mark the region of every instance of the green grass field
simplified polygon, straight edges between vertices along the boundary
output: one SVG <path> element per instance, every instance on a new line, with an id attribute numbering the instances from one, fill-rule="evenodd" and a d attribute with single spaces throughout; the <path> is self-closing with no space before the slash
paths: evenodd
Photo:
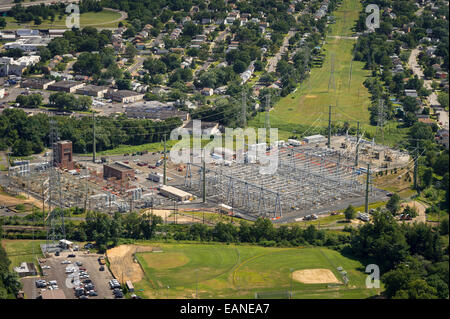
<path id="1" fill-rule="evenodd" d="M 336 23 L 332 25 L 322 49 L 325 56 L 325 60 L 321 68 L 313 68 L 309 78 L 299 85 L 296 91 L 279 100 L 270 112 L 271 127 L 277 127 L 279 131 L 279 138 L 285 139 L 292 135 L 302 135 L 314 134 L 317 128 L 327 127 L 328 123 L 329 105 L 333 106 L 332 111 L 332 123 L 342 124 L 346 121 L 356 128 L 356 122 L 360 121 L 363 131 L 375 133 L 376 127 L 370 125 L 369 118 L 370 94 L 362 83 L 371 75 L 369 70 L 363 70 L 364 62 L 352 61 L 353 46 L 357 40 L 346 38 L 336 38 L 332 36 L 351 36 L 354 24 L 358 17 L 358 13 L 362 8 L 359 0 L 344 0 L 342 6 L 333 14 L 336 18 Z M 389 126 L 389 134 L 385 132 L 385 144 L 394 144 L 405 135 L 404 130 L 398 129 L 394 123 Z M 260 113 L 249 122 L 249 126 L 264 127 L 265 113 Z M 331 81 L 329 89 L 332 60 L 334 59 L 334 87 Z"/>
<path id="2" fill-rule="evenodd" d="M 113 22 L 121 17 L 121 14 L 113 11 L 104 10 L 100 12 L 88 12 L 80 14 L 80 22 L 81 28 L 88 26 L 99 26 L 109 28 L 117 27 L 118 22 Z M 44 29 L 57 29 L 66 28 L 66 15 L 59 19 L 59 16 L 56 16 L 54 22 L 52 22 L 49 20 L 45 20 L 39 25 L 35 25 L 33 20 L 29 22 L 23 23 L 19 23 L 12 17 L 6 17 L 7 26 L 3 29 L 10 30 L 23 28 Z"/>
<path id="3" fill-rule="evenodd" d="M 255 246 L 243 246 L 211 244 L 158 244 L 164 252 L 156 253 L 139 253 L 135 255 L 144 270 L 146 279 L 134 284 L 136 292 L 145 298 L 195 298 L 197 290 L 199 298 L 255 298 L 255 292 L 266 298 L 287 298 L 292 283 L 293 298 L 365 298 L 376 295 L 378 291 L 365 288 L 365 280 L 364 267 L 360 262 L 347 258 L 335 251 L 324 248 L 267 248 Z M 348 285 L 340 284 L 331 285 L 327 284 L 304 284 L 291 279 L 291 271 L 321 268 L 329 269 L 338 280 L 342 281 L 342 275 L 336 270 L 339 266 L 343 267 L 349 279 Z"/>
<path id="4" fill-rule="evenodd" d="M 36 255 L 38 258 L 43 257 L 40 245 L 46 242 L 42 240 L 14 240 L 2 239 L 1 243 L 5 250 L 7 255 L 11 262 L 10 268 L 11 270 L 15 267 L 19 266 L 21 262 L 34 262 L 37 266 Z"/>

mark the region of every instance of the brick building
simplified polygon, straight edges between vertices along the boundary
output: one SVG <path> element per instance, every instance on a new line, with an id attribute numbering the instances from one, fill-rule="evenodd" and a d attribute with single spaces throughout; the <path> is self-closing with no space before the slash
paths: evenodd
<path id="1" fill-rule="evenodd" d="M 135 176 L 135 174 L 133 168 L 123 163 L 119 162 L 115 162 L 111 164 L 105 164 L 103 167 L 103 176 L 106 180 L 107 179 L 111 177 L 115 177 L 118 180 L 126 181 L 129 180 L 134 180 Z"/>
<path id="2" fill-rule="evenodd" d="M 58 141 L 57 144 L 57 149 L 58 151 L 56 157 L 56 163 L 59 167 L 70 170 L 74 169 L 74 165 L 72 151 L 72 142 L 70 141 Z"/>

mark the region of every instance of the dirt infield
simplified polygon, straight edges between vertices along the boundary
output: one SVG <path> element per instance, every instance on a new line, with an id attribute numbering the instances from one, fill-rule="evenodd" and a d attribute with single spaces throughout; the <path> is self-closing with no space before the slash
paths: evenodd
<path id="1" fill-rule="evenodd" d="M 152 246 L 123 245 L 122 245 L 109 249 L 106 253 L 108 260 L 110 264 L 110 269 L 113 274 L 115 278 L 122 282 L 126 282 L 128 279 L 132 282 L 139 282 L 144 277 L 144 273 L 139 264 L 140 263 L 134 262 L 134 254 L 138 252 L 148 252 L 153 250 Z"/>
<path id="2" fill-rule="evenodd" d="M 305 269 L 301 270 L 294 271 L 292 275 L 294 280 L 302 283 L 309 284 L 335 283 L 341 283 L 335 276 L 331 270 L 327 269 Z"/>
<path id="3" fill-rule="evenodd" d="M 315 95 L 306 95 L 305 97 L 309 99 L 316 98 L 318 97 Z"/>

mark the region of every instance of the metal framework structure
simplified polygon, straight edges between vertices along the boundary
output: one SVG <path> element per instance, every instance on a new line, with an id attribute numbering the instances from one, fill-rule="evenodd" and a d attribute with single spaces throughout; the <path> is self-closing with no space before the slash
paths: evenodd
<path id="1" fill-rule="evenodd" d="M 353 166 L 347 164 L 340 160 L 337 151 L 324 148 L 310 147 L 301 147 L 297 148 L 278 148 L 278 167 L 274 174 L 261 174 L 259 170 L 261 166 L 257 164 L 234 164 L 230 166 L 207 167 L 203 175 L 203 166 L 192 163 L 187 164 L 184 185 L 185 189 L 196 194 L 203 194 L 203 176 L 205 176 L 206 193 L 208 200 L 216 201 L 229 205 L 236 211 L 253 218 L 257 217 L 280 218 L 285 213 L 291 211 L 306 211 L 328 205 L 345 198 L 356 197 L 363 197 L 365 188 L 358 178 L 358 173 Z"/>

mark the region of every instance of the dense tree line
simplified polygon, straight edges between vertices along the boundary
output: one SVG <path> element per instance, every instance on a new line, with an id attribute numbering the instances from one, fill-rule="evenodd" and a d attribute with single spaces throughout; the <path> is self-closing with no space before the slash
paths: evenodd
<path id="1" fill-rule="evenodd" d="M 169 134 L 171 130 L 181 125 L 181 120 L 177 118 L 168 119 L 164 121 L 156 122 L 149 120 L 136 120 L 123 117 L 118 118 L 98 117 L 96 120 L 96 147 L 97 151 L 110 149 L 118 146 L 122 144 L 129 145 L 138 145 L 146 143 L 157 142 L 161 141 L 164 133 Z M 23 110 L 17 109 L 5 109 L 0 116 L 0 150 L 5 150 L 11 148 L 13 155 L 18 156 L 26 156 L 35 153 L 43 152 L 44 146 L 49 146 L 49 117 L 45 114 L 37 114 L 33 116 L 27 116 Z M 92 151 L 92 118 L 74 118 L 61 116 L 55 118 L 58 125 L 60 138 L 73 141 L 73 151 L 76 153 L 83 153 Z"/>
<path id="2" fill-rule="evenodd" d="M 373 215 L 373 223 L 366 224 L 357 230 L 352 231 L 350 250 L 352 254 L 369 263 L 373 262 L 379 266 L 382 276 L 382 280 L 386 289 L 385 295 L 389 298 L 425 299 L 434 298 L 448 298 L 449 269 L 448 264 L 448 249 L 441 239 L 441 235 L 448 234 L 448 221 L 441 229 L 433 228 L 423 223 L 413 224 L 399 224 L 389 212 L 382 213 L 378 212 Z"/>
<path id="3" fill-rule="evenodd" d="M 0 227 L 0 299 L 14 298 L 17 294 L 21 286 L 19 281 L 17 275 L 9 270 L 9 267 L 11 263 L 7 256 L 6 252 L 1 243 L 2 234 L 2 230 Z"/>

